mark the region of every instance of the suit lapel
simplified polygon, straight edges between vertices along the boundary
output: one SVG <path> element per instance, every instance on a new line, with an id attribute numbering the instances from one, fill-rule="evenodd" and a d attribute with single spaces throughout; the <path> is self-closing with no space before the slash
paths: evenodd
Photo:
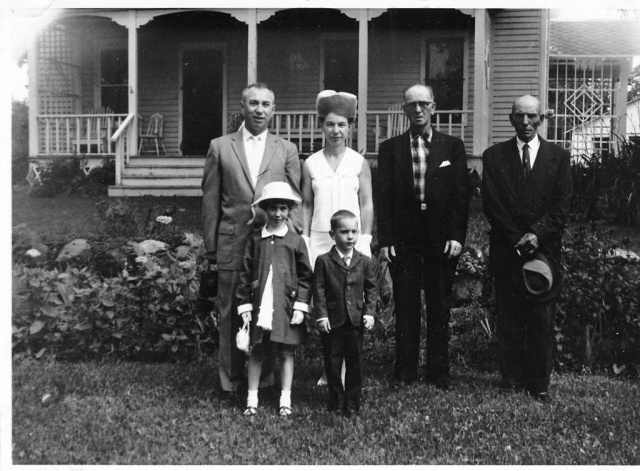
<path id="1" fill-rule="evenodd" d="M 413 163 L 410 142 L 410 131 L 407 131 L 401 135 L 400 144 L 397 151 L 396 159 L 402 176 L 411 187 L 413 189 L 414 185 L 413 172 Z"/>
<path id="2" fill-rule="evenodd" d="M 427 170 L 425 176 L 425 181 L 431 176 L 444 160 L 445 152 L 443 152 L 443 147 L 442 145 L 443 141 L 441 135 L 436 130 L 432 128 L 432 137 L 430 143 L 430 150 L 429 155 L 427 161 Z"/>
<path id="3" fill-rule="evenodd" d="M 551 170 L 553 154 L 550 150 L 548 142 L 540 138 L 540 145 L 533 168 L 532 168 L 526 188 L 526 194 L 528 198 L 535 196 L 541 189 L 545 188 L 547 182 L 549 178 L 549 174 Z"/>
<path id="4" fill-rule="evenodd" d="M 502 164 L 501 166 L 504 170 L 504 183 L 506 187 L 510 192 L 514 198 L 519 198 L 524 187 L 524 176 L 520 156 L 518 151 L 516 137 L 502 144 L 500 157 Z"/>
<path id="5" fill-rule="evenodd" d="M 346 266 L 343 261 L 335 246 L 333 246 L 330 252 L 330 256 L 331 260 L 341 268 L 346 270 Z"/>
<path id="6" fill-rule="evenodd" d="M 248 164 L 248 160 L 245 152 L 243 140 L 243 134 L 241 130 L 230 136 L 231 141 L 231 145 L 239 162 L 248 181 L 251 188 L 253 188 L 253 184 Z"/>
<path id="7" fill-rule="evenodd" d="M 263 175 L 269 168 L 271 161 L 274 157 L 276 146 L 276 139 L 271 133 L 267 133 L 265 148 L 259 171 L 258 178 L 258 183 Z"/>

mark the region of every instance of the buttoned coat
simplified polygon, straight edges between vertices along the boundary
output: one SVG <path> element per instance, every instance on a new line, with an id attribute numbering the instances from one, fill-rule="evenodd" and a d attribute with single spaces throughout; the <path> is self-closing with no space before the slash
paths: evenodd
<path id="1" fill-rule="evenodd" d="M 416 212 L 415 208 L 421 204 L 420 200 L 415 196 L 410 134 L 409 130 L 382 143 L 379 148 L 378 169 L 379 188 L 378 195 L 378 241 L 380 246 L 420 246 L 428 244 L 432 247 L 434 256 L 442 257 L 446 240 L 455 240 L 464 246 L 466 235 L 468 212 L 469 189 L 468 187 L 466 154 L 463 142 L 459 139 L 439 132 L 433 129 L 425 177 L 425 202 L 429 225 L 428 234 L 424 234 L 420 229 L 420 220 L 415 217 Z"/>
<path id="2" fill-rule="evenodd" d="M 236 294 L 237 305 L 253 304 L 251 327 L 251 345 L 262 342 L 263 329 L 256 325 L 270 267 L 272 268 L 273 310 L 272 329 L 270 333 L 270 341 L 288 344 L 300 344 L 305 324 L 290 325 L 294 303 L 299 302 L 309 306 L 312 294 L 312 271 L 306 246 L 301 236 L 290 230 L 282 237 L 274 235 L 262 238 L 261 230 L 256 230 L 249 236 L 244 253 L 242 268 Z"/>
<path id="3" fill-rule="evenodd" d="M 347 268 L 335 246 L 329 252 L 318 257 L 315 264 L 313 282 L 314 315 L 316 319 L 328 318 L 332 328 L 339 327 L 345 323 L 348 316 L 353 326 L 360 326 L 364 315 L 374 316 L 377 302 L 377 291 L 375 273 L 372 260 L 354 249 L 352 259 Z"/>
<path id="4" fill-rule="evenodd" d="M 300 162 L 296 146 L 288 141 L 268 133 L 266 138 L 265 149 L 256 185 L 253 185 L 243 142 L 243 133 L 241 131 L 212 140 L 206 157 L 202 185 L 202 215 L 204 243 L 208 253 L 216 253 L 218 270 L 237 270 L 241 268 L 244 248 L 248 235 L 254 229 L 246 223 L 253 217 L 249 206 L 259 198 L 265 185 L 275 181 L 283 181 L 288 183 L 296 195 L 300 196 Z M 301 209 L 295 208 L 289 216 L 296 228 L 302 228 Z"/>
<path id="5" fill-rule="evenodd" d="M 572 189 L 572 181 L 570 167 L 570 155 L 568 151 L 539 137 L 540 147 L 528 180 L 524 182 L 524 174 L 515 136 L 511 140 L 492 146 L 483 153 L 482 195 L 484 211 L 491 226 L 490 235 L 490 263 L 494 273 L 504 273 L 521 264 L 513 247 L 525 233 L 533 232 L 538 238 L 539 249 L 559 263 L 560 258 L 562 234 L 569 218 Z"/>

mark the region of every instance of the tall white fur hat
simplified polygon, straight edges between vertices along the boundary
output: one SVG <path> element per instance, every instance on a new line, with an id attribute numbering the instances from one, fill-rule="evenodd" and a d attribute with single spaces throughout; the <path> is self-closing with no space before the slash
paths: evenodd
<path id="1" fill-rule="evenodd" d="M 316 101 L 316 107 L 319 116 L 324 118 L 330 113 L 350 119 L 356 118 L 357 101 L 357 97 L 351 93 L 343 92 L 337 92 L 333 90 L 324 90 L 318 94 Z"/>

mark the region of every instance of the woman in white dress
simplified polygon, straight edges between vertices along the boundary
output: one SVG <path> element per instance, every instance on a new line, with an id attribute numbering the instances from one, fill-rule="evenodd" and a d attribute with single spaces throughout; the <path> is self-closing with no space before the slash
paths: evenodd
<path id="1" fill-rule="evenodd" d="M 303 198 L 303 237 L 308 245 L 312 268 L 318 255 L 329 252 L 334 243 L 329 234 L 331 216 L 337 211 L 343 209 L 349 210 L 358 217 L 360 235 L 355 249 L 371 258 L 371 236 L 373 224 L 373 206 L 371 172 L 368 163 L 364 157 L 347 146 L 350 128 L 356 117 L 357 97 L 352 94 L 330 90 L 325 90 L 318 95 L 316 102 L 317 111 L 325 139 L 325 147 L 307 158 L 302 165 L 301 189 Z M 326 385 L 326 374 L 324 372 L 317 385 Z M 343 362 L 342 378 L 344 384 L 345 367 Z"/>
<path id="2" fill-rule="evenodd" d="M 373 223 L 373 204 L 370 166 L 365 158 L 347 146 L 350 129 L 350 124 L 354 122 L 356 115 L 357 99 L 354 95 L 344 92 L 337 93 L 331 90 L 325 90 L 318 95 L 316 105 L 325 140 L 325 147 L 312 155 L 302 164 L 302 176 L 301 185 L 303 200 L 303 237 L 308 241 L 312 268 L 318 256 L 329 251 L 334 244 L 329 234 L 331 215 L 342 208 L 352 212 L 358 217 L 360 234 L 356 249 L 371 258 L 370 246 Z"/>

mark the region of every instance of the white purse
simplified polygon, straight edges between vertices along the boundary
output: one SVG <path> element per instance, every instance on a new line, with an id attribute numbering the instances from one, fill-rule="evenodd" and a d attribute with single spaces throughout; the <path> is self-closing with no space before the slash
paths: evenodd
<path id="1" fill-rule="evenodd" d="M 236 336 L 236 340 L 237 348 L 243 351 L 248 354 L 250 351 L 250 344 L 249 323 L 245 322 L 243 326 L 239 330 Z"/>

